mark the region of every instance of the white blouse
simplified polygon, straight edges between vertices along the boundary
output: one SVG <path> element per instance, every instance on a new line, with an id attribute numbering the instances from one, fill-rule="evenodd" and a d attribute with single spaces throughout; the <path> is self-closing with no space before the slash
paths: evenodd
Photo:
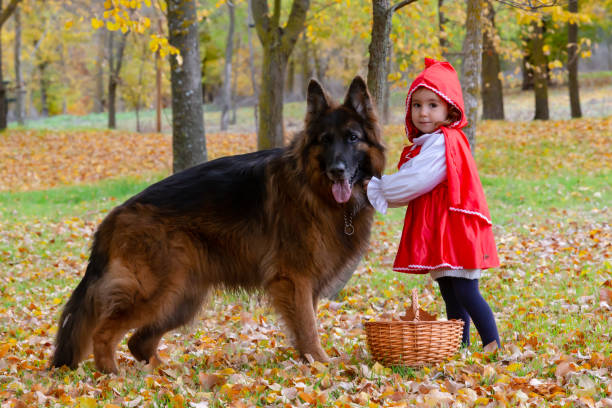
<path id="1" fill-rule="evenodd" d="M 373 177 L 367 187 L 367 195 L 370 202 L 375 209 L 384 214 L 389 207 L 398 207 L 406 205 L 415 198 L 432 190 L 440 183 L 446 179 L 447 172 L 444 135 L 440 130 L 430 134 L 425 134 L 413 139 L 413 149 L 417 146 L 422 146 L 419 154 L 402 165 L 398 172 L 388 175 L 383 175 L 381 179 Z"/>

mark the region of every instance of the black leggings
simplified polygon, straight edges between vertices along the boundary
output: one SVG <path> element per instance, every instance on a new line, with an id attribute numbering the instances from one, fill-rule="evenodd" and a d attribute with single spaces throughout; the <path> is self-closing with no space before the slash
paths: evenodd
<path id="1" fill-rule="evenodd" d="M 470 318 L 472 319 L 481 338 L 484 346 L 494 341 L 501 346 L 495 319 L 491 309 L 480 293 L 478 286 L 478 279 L 469 279 L 453 277 L 444 277 L 437 279 L 440 289 L 441 294 L 445 302 L 447 315 L 447 319 L 461 319 L 465 322 L 463 330 L 463 335 L 462 342 L 465 346 L 470 344 Z"/>

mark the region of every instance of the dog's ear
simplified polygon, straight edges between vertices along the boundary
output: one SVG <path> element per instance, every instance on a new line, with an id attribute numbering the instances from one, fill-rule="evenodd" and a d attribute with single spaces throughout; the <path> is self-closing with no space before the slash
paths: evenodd
<path id="1" fill-rule="evenodd" d="M 329 101 L 325 92 L 322 87 L 315 79 L 311 79 L 309 83 L 307 94 L 307 112 L 308 116 L 313 117 L 317 117 L 329 109 L 330 105 Z"/>
<path id="2" fill-rule="evenodd" d="M 377 116 L 377 115 L 365 82 L 360 76 L 356 76 L 351 83 L 344 102 L 345 106 L 352 109 L 365 119 L 369 119 Z"/>

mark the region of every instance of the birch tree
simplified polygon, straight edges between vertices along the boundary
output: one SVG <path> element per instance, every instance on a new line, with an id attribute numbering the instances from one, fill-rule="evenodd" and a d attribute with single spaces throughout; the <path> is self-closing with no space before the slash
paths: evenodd
<path id="1" fill-rule="evenodd" d="M 207 160 L 207 155 L 204 124 L 201 71 L 195 0 L 169 0 L 167 17 L 168 23 L 168 38 L 170 45 L 178 49 L 180 55 L 170 54 L 172 101 L 173 157 L 173 171 L 178 172 Z"/>
<path id="2" fill-rule="evenodd" d="M 227 0 L 226 5 L 228 9 L 229 21 L 229 26 L 227 32 L 224 67 L 224 73 L 221 97 L 221 107 L 220 130 L 224 131 L 227 130 L 228 126 L 231 103 L 232 62 L 235 24 L 235 6 L 233 0 Z"/>

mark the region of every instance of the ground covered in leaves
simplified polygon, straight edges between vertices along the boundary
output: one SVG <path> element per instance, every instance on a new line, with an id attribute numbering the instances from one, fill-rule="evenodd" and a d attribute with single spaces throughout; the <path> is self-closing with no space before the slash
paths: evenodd
<path id="1" fill-rule="evenodd" d="M 398 208 L 385 217 L 377 216 L 369 253 L 338 299 L 321 301 L 318 311 L 321 339 L 332 363 L 301 362 L 284 334 L 282 325 L 261 296 L 217 293 L 191 326 L 164 336 L 160 353 L 167 363 L 155 369 L 134 361 L 123 342 L 118 353 L 120 375 L 100 375 L 89 358 L 76 370 L 48 369 L 59 312 L 83 273 L 92 233 L 107 211 L 152 180 L 170 172 L 170 137 L 102 131 L 10 131 L 0 136 L 0 400 L 1 407 L 50 406 L 111 407 L 162 406 L 185 407 L 315 406 L 370 407 L 384 406 L 427 407 L 447 406 L 612 407 L 612 251 L 610 149 L 612 118 L 608 118 L 545 122 L 483 122 L 479 128 L 477 158 L 492 212 L 502 267 L 489 271 L 481 282 L 482 291 L 494 310 L 504 348 L 492 353 L 485 353 L 473 329 L 471 346 L 447 361 L 423 368 L 385 367 L 371 360 L 366 346 L 363 322 L 390 313 L 400 315 L 408 304 L 410 288 L 417 287 L 422 307 L 443 316 L 443 303 L 436 286 L 427 276 L 414 276 L 389 272 L 402 226 L 402 210 Z M 213 134 L 207 136 L 210 158 L 254 150 L 255 135 Z M 400 125 L 385 128 L 391 170 L 403 139 Z M 100 192 L 101 198 L 87 190 L 68 202 L 60 199 L 74 195 L 71 185 L 85 183 Z M 102 179 L 135 179 L 126 190 L 110 190 Z M 40 205 L 32 207 L 35 196 L 32 190 L 44 190 Z"/>

